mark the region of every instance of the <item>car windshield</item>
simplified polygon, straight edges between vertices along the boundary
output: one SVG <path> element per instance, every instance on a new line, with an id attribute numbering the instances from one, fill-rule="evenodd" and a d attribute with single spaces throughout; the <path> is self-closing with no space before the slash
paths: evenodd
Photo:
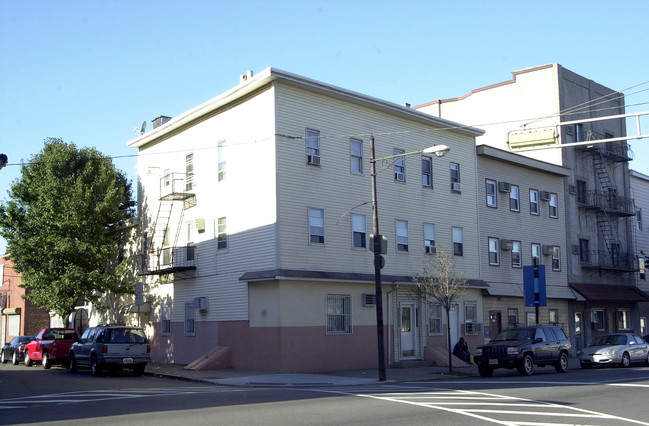
<path id="1" fill-rule="evenodd" d="M 626 345 L 626 336 L 622 335 L 603 335 L 596 338 L 590 346 L 597 346 L 618 345 Z"/>
<path id="2" fill-rule="evenodd" d="M 513 329 L 505 330 L 498 334 L 498 335 L 494 341 L 502 341 L 531 340 L 534 336 L 534 329 L 529 329 L 523 328 L 525 329 Z"/>

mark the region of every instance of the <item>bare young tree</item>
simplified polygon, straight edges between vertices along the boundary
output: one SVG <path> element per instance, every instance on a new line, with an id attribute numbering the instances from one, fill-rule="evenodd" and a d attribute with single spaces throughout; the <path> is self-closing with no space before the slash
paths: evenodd
<path id="1" fill-rule="evenodd" d="M 462 273 L 456 273 L 454 260 L 450 252 L 438 249 L 437 254 L 433 256 L 425 263 L 421 274 L 416 274 L 413 278 L 415 285 L 412 290 L 422 299 L 426 302 L 433 300 L 438 302 L 444 309 L 446 313 L 447 333 L 447 339 L 449 358 L 449 372 L 452 372 L 452 354 L 450 320 L 450 311 L 455 301 L 466 292 L 468 281 L 462 277 Z"/>

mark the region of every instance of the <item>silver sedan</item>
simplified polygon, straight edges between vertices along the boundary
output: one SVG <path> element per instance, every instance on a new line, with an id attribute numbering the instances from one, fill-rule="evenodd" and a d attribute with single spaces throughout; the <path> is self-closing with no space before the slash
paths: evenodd
<path id="1" fill-rule="evenodd" d="M 631 333 L 612 333 L 598 336 L 590 345 L 582 350 L 578 354 L 579 360 L 582 368 L 587 369 L 595 365 L 619 365 L 623 367 L 628 367 L 633 363 L 644 363 L 649 365 L 649 345 L 641 337 Z"/>

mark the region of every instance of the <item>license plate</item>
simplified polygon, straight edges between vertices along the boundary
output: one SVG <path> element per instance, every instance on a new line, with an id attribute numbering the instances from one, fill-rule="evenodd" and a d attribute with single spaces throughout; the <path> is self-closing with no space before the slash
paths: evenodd
<path id="1" fill-rule="evenodd" d="M 490 359 L 489 362 L 490 365 L 498 365 L 498 360 L 496 359 Z"/>
<path id="2" fill-rule="evenodd" d="M 133 358 L 123 358 L 123 362 L 124 364 L 128 364 L 133 363 Z"/>

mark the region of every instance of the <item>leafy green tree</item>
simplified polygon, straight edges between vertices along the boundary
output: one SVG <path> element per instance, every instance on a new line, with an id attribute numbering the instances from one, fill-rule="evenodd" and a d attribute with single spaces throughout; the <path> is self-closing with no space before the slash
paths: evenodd
<path id="1" fill-rule="evenodd" d="M 73 143 L 69 144 L 60 139 L 47 138 L 42 151 L 22 166 L 22 176 L 14 181 L 8 193 L 10 199 L 0 205 L 0 233 L 7 241 L 7 251 L 11 256 L 15 269 L 22 274 L 27 299 L 62 316 L 69 314 L 80 298 L 97 303 L 102 294 L 109 292 L 120 293 L 133 292 L 134 284 L 127 279 L 129 268 L 127 260 L 115 265 L 119 248 L 119 234 L 111 231 L 120 227 L 133 215 L 130 184 L 123 173 L 115 168 L 111 160 L 93 148 L 77 148 Z"/>
<path id="2" fill-rule="evenodd" d="M 461 274 L 456 272 L 452 254 L 447 251 L 438 249 L 437 254 L 430 259 L 424 266 L 421 274 L 416 274 L 413 278 L 414 284 L 413 291 L 419 297 L 425 301 L 435 301 L 439 303 L 445 311 L 446 315 L 449 372 L 452 372 L 452 353 L 450 319 L 450 312 L 453 306 L 460 296 L 464 294 L 468 285 L 468 281 L 463 278 Z"/>

